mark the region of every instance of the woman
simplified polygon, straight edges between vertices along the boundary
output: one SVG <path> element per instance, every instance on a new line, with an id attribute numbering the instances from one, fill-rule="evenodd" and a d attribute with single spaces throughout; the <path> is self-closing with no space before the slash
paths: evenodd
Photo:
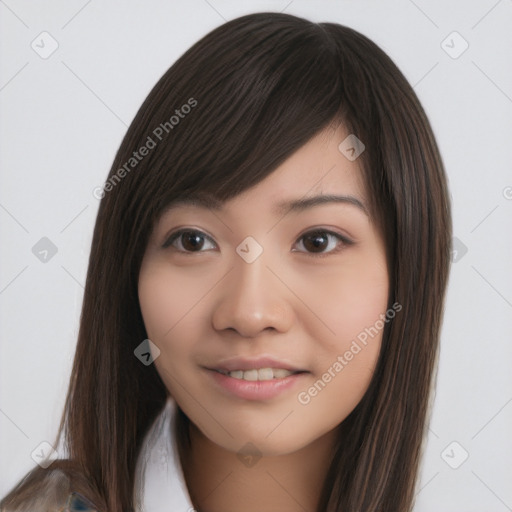
<path id="1" fill-rule="evenodd" d="M 129 127 L 104 186 L 95 193 L 102 197 L 93 238 L 74 367 L 58 440 L 64 439 L 68 458 L 34 470 L 2 501 L 2 510 L 18 510 L 49 492 L 51 474 L 66 479 L 59 499 L 65 503 L 73 490 L 91 502 L 89 507 L 104 511 L 157 510 L 158 493 L 203 512 L 236 510 L 411 511 L 435 368 L 450 254 L 451 224 L 446 178 L 431 128 L 415 93 L 395 65 L 374 43 L 352 29 L 333 23 L 315 23 L 290 15 L 260 12 L 235 19 L 212 31 L 187 51 L 158 81 Z M 169 477 L 155 486 L 159 470 L 143 469 L 159 445 Z"/>

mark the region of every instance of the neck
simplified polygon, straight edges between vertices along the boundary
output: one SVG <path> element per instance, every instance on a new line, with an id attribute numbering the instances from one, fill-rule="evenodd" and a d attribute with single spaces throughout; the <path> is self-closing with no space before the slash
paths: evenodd
<path id="1" fill-rule="evenodd" d="M 280 456 L 245 457 L 226 450 L 212 442 L 202 434 L 193 423 L 190 423 L 191 450 L 183 469 L 190 495 L 195 508 L 199 512 L 255 512 L 268 511 L 291 512 L 316 512 L 326 474 L 331 462 L 334 449 L 336 430 L 332 431 L 296 452 Z"/>

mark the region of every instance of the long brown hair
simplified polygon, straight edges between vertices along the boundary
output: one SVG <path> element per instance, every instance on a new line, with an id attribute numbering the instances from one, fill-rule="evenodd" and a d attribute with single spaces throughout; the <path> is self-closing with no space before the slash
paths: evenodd
<path id="1" fill-rule="evenodd" d="M 166 401 L 167 393 L 154 365 L 144 366 L 133 351 L 147 337 L 138 301 L 137 282 L 141 262 L 152 227 L 170 201 L 201 194 L 225 201 L 261 181 L 315 134 L 331 123 L 342 123 L 366 145 L 360 161 L 371 204 L 371 216 L 385 237 L 390 281 L 389 305 L 399 302 L 404 310 L 385 326 L 379 361 L 370 386 L 360 403 L 339 428 L 340 437 L 317 511 L 411 511 L 436 362 L 439 336 L 450 258 L 451 218 L 445 173 L 429 122 L 413 90 L 391 59 L 369 39 L 352 29 L 335 23 L 315 23 L 288 14 L 258 13 L 234 19 L 213 30 L 182 55 L 157 83 L 135 116 L 118 151 L 103 190 L 92 243 L 75 360 L 58 438 L 65 437 L 69 457 L 92 484 L 97 505 L 111 512 L 133 511 L 134 473 L 143 438 Z M 21 482 L 2 502 L 7 507 L 20 499 L 29 484 Z M 181 432 L 186 431 L 188 418 L 180 414 Z"/>

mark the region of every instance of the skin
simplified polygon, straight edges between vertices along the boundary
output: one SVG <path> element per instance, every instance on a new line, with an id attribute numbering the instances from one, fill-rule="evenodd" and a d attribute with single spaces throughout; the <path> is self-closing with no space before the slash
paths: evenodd
<path id="1" fill-rule="evenodd" d="M 363 207 L 368 201 L 357 160 L 349 161 L 337 148 L 349 133 L 340 126 L 324 129 L 292 155 L 266 179 L 214 210 L 198 205 L 173 206 L 160 218 L 151 235 L 139 275 L 139 299 L 148 336 L 162 351 L 154 363 L 169 392 L 192 421 L 192 453 L 184 468 L 187 485 L 196 509 L 207 512 L 262 511 L 315 511 L 333 451 L 337 427 L 361 400 L 370 383 L 381 345 L 382 329 L 347 362 L 305 405 L 297 397 L 311 388 L 348 349 L 362 330 L 374 325 L 387 308 L 389 284 L 384 241 Z M 270 356 L 308 371 L 297 380 L 297 385 L 269 400 L 244 400 L 220 389 L 206 368 L 234 356 L 250 358 Z M 275 210 L 276 203 L 319 195 L 348 195 L 360 200 L 363 208 L 344 202 L 331 202 L 284 214 Z M 198 237 L 202 245 L 195 251 L 183 236 L 166 248 L 162 248 L 170 234 L 183 227 L 201 231 L 212 239 Z M 253 237 L 264 250 L 256 260 L 248 264 L 235 250 L 247 236 Z M 353 242 L 349 245 L 325 233 L 316 247 L 306 235 L 316 229 L 338 233 Z M 238 454 L 249 441 L 262 457 L 250 466 Z"/>

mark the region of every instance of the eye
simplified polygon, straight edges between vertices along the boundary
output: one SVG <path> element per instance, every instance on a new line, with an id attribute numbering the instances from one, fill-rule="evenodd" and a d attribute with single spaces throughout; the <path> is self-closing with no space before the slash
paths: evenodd
<path id="1" fill-rule="evenodd" d="M 301 236 L 296 243 L 300 248 L 293 251 L 310 253 L 314 255 L 324 255 L 328 253 L 335 253 L 341 250 L 344 246 L 348 246 L 354 243 L 346 237 L 332 231 L 321 229 L 311 231 Z"/>
<path id="2" fill-rule="evenodd" d="M 310 254 L 319 256 L 338 252 L 345 246 L 353 245 L 352 241 L 338 233 L 323 229 L 317 229 L 304 234 L 300 237 L 296 243 L 297 249 L 291 249 L 295 252 L 305 252 Z M 172 233 L 163 245 L 163 248 L 173 247 L 180 252 L 186 253 L 199 252 L 215 249 L 216 245 L 212 238 L 198 230 L 188 228 L 184 228 Z"/>
<path id="3" fill-rule="evenodd" d="M 181 229 L 171 234 L 162 247 L 167 248 L 171 246 L 179 251 L 187 253 L 188 252 L 204 252 L 204 250 L 216 249 L 216 245 L 210 237 L 201 231 L 187 228 L 188 229 Z"/>

